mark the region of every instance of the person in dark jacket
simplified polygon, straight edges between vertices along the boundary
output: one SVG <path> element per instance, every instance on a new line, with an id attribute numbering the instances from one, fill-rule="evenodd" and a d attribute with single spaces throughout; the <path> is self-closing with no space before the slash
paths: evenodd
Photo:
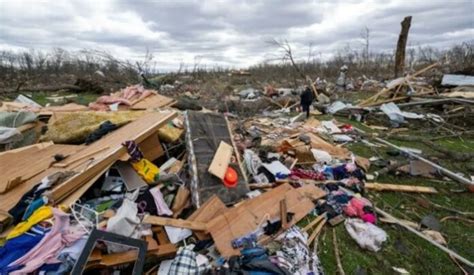
<path id="1" fill-rule="evenodd" d="M 313 93 L 309 87 L 305 87 L 307 88 L 302 92 L 300 96 L 301 100 L 300 102 L 302 109 L 303 112 L 306 112 L 306 118 L 309 118 L 310 110 L 310 106 L 312 103 L 314 99 L 314 97 Z"/>

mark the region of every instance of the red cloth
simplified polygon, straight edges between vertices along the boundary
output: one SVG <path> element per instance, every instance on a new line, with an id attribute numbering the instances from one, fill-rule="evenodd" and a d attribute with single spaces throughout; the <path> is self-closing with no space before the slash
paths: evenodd
<path id="1" fill-rule="evenodd" d="M 318 172 L 311 170 L 307 170 L 296 168 L 295 168 L 291 170 L 290 177 L 292 179 L 303 179 L 320 180 L 318 181 L 324 180 L 326 179 L 323 173 L 322 172 Z"/>

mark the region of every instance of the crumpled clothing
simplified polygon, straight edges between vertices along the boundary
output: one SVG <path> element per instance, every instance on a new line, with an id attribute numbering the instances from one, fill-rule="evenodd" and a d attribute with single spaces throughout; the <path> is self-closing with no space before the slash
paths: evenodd
<path id="1" fill-rule="evenodd" d="M 358 198 L 354 197 L 349 201 L 347 205 L 344 209 L 345 214 L 350 217 L 361 217 L 365 214 L 364 207 L 367 206 L 372 206 L 372 204 L 367 199 L 363 198 L 364 197 Z"/>
<path id="2" fill-rule="evenodd" d="M 27 220 L 20 223 L 16 225 L 14 229 L 7 235 L 6 239 L 8 240 L 14 238 L 23 234 L 26 232 L 35 225 L 44 220 L 51 218 L 53 215 L 53 208 L 49 206 L 41 206 L 35 211 L 33 213 Z"/>
<path id="3" fill-rule="evenodd" d="M 138 230 L 138 225 L 140 224 L 140 220 L 138 216 L 138 208 L 136 203 L 131 200 L 126 198 L 123 202 L 121 206 L 117 211 L 115 215 L 108 220 L 107 224 L 106 231 L 129 237 L 135 238 L 139 238 L 140 234 Z M 109 253 L 123 252 L 129 250 L 130 247 L 112 243 L 107 243 L 107 248 Z"/>
<path id="4" fill-rule="evenodd" d="M 354 177 L 360 179 L 358 180 L 363 180 L 365 176 L 361 169 L 357 168 L 356 164 L 351 163 L 347 163 L 339 166 L 328 168 L 324 171 L 327 172 L 331 172 L 334 180 L 341 180 L 347 178 Z"/>
<path id="5" fill-rule="evenodd" d="M 303 275 L 308 274 L 320 275 L 325 274 L 317 254 L 310 250 L 310 249 L 307 245 L 308 235 L 306 232 L 302 232 L 297 226 L 293 226 L 277 238 L 274 242 L 280 243 L 281 247 L 274 256 L 271 256 L 271 261 L 283 268 L 288 270 L 292 274 L 299 274 Z"/>
<path id="6" fill-rule="evenodd" d="M 203 260 L 201 264 L 198 264 L 197 258 L 199 254 L 193 251 L 193 245 L 188 246 L 179 248 L 177 253 L 171 264 L 171 266 L 168 274 L 171 275 L 196 274 L 196 275 L 200 274 L 204 274 L 210 269 L 210 265 L 208 260 L 201 257 L 199 260 Z"/>
<path id="7" fill-rule="evenodd" d="M 75 263 L 81 254 L 88 240 L 88 236 L 84 235 L 70 246 L 63 248 L 60 252 L 57 258 L 61 263 L 57 270 L 56 270 L 54 274 L 59 275 L 63 275 L 69 274 L 73 267 L 74 267 Z"/>
<path id="8" fill-rule="evenodd" d="M 66 246 L 71 245 L 85 234 L 79 227 L 71 227 L 69 223 L 69 215 L 57 208 L 53 208 L 54 218 L 54 224 L 51 230 L 35 247 L 22 257 L 11 264 L 10 267 L 22 266 L 22 268 L 11 273 L 12 274 L 24 274 L 33 272 L 44 264 L 51 264 L 60 262 L 56 258 L 57 253 L 62 250 Z"/>
<path id="9" fill-rule="evenodd" d="M 157 209 L 158 215 L 165 215 L 170 216 L 174 214 L 166 203 L 163 198 L 163 194 L 161 192 L 159 187 L 157 186 L 153 188 L 152 188 L 149 190 L 150 192 L 153 196 L 155 203 Z"/>
<path id="10" fill-rule="evenodd" d="M 295 168 L 291 170 L 290 178 L 293 179 L 308 179 L 321 181 L 326 179 L 323 173 L 310 170 L 306 170 L 298 168 Z"/>
<path id="11" fill-rule="evenodd" d="M 246 149 L 245 148 L 243 158 L 244 156 L 244 162 L 248 171 L 249 171 L 251 175 L 256 176 L 260 173 L 259 172 L 258 169 L 262 166 L 262 162 L 258 155 L 254 152 L 252 150 Z"/>
<path id="12" fill-rule="evenodd" d="M 379 251 L 381 249 L 383 242 L 387 241 L 387 236 L 386 232 L 382 229 L 373 224 L 365 222 L 359 219 L 346 219 L 344 225 L 349 234 L 357 243 L 361 247 L 369 250 L 375 252 Z"/>
<path id="13" fill-rule="evenodd" d="M 24 220 L 28 219 L 34 212 L 35 211 L 42 206 L 44 206 L 46 202 L 46 199 L 42 197 L 33 201 L 27 208 L 24 214 L 23 219 Z"/>
<path id="14" fill-rule="evenodd" d="M 150 184 L 150 183 L 154 183 L 158 181 L 159 180 L 160 170 L 158 167 L 148 160 L 143 158 L 140 161 L 136 162 L 131 162 L 131 164 L 135 171 L 142 177 L 144 181 Z"/>
<path id="15" fill-rule="evenodd" d="M 7 272 L 6 267 L 10 264 L 24 255 L 39 243 L 42 239 L 50 230 L 50 228 L 45 227 L 38 225 L 34 225 L 28 232 L 17 237 L 11 239 L 6 242 L 4 246 L 0 247 L 0 274 L 6 274 Z"/>
<path id="16" fill-rule="evenodd" d="M 136 143 L 132 140 L 129 140 L 122 143 L 122 145 L 126 147 L 129 155 L 130 155 L 132 163 L 133 162 L 137 162 L 144 158 L 143 154 Z"/>
<path id="17" fill-rule="evenodd" d="M 88 145 L 98 140 L 104 136 L 105 135 L 117 129 L 118 127 L 117 125 L 112 123 L 112 122 L 108 120 L 100 124 L 99 128 L 93 131 L 92 133 L 88 135 L 85 141 L 85 144 Z"/>
<path id="18" fill-rule="evenodd" d="M 359 197 L 356 197 L 352 198 L 344 209 L 345 214 L 348 216 L 353 217 L 357 217 L 363 220 L 363 221 L 375 224 L 376 222 L 376 216 L 373 208 L 371 202 L 366 199 L 362 197 L 358 198 Z"/>
<path id="19" fill-rule="evenodd" d="M 44 192 L 44 190 L 39 190 L 38 192 L 38 186 L 39 184 L 35 185 L 35 186 L 25 193 L 23 195 L 18 201 L 8 212 L 12 217 L 13 221 L 12 222 L 13 224 L 17 224 L 22 221 L 25 212 L 29 206 L 31 202 Z"/>

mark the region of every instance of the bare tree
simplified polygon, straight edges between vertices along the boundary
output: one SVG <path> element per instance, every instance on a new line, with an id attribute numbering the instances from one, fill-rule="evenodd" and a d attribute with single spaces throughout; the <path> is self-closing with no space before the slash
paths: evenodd
<path id="1" fill-rule="evenodd" d="M 281 56 L 282 61 L 287 61 L 288 59 L 291 63 L 291 64 L 297 73 L 304 79 L 306 79 L 305 75 L 301 69 L 295 61 L 292 50 L 291 46 L 287 40 L 281 41 L 275 40 L 277 39 L 273 39 L 267 42 L 267 43 L 271 45 L 277 46 L 283 53 L 282 58 Z"/>

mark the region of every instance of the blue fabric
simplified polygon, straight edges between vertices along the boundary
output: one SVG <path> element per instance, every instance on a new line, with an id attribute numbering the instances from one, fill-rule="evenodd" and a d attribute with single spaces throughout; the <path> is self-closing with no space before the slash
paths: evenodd
<path id="1" fill-rule="evenodd" d="M 13 270 L 7 268 L 8 265 L 21 257 L 29 251 L 39 243 L 44 236 L 49 230 L 49 229 L 36 225 L 29 231 L 15 238 L 8 240 L 4 246 L 0 248 L 0 274 L 7 274 Z"/>
<path id="2" fill-rule="evenodd" d="M 36 210 L 45 204 L 43 198 L 39 198 L 35 200 L 34 200 L 28 207 L 25 212 L 24 217 L 23 215 L 23 220 L 25 220 L 29 218 L 33 213 Z"/>

